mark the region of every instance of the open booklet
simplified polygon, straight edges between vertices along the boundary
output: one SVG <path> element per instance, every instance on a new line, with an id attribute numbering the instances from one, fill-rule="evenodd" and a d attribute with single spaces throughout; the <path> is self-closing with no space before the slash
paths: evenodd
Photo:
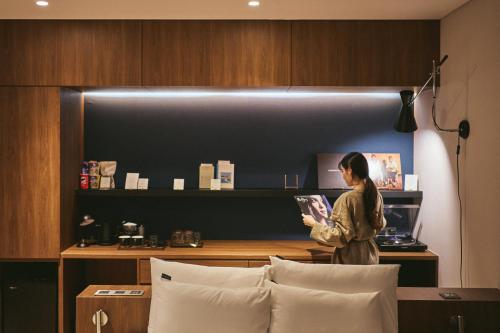
<path id="1" fill-rule="evenodd" d="M 334 222 L 330 220 L 332 208 L 326 197 L 323 195 L 298 195 L 294 197 L 303 215 L 310 215 L 318 222 L 329 226 L 333 226 Z"/>

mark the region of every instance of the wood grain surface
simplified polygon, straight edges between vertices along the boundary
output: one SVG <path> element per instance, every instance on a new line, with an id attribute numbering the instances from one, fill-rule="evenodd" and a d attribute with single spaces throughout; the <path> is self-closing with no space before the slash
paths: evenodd
<path id="1" fill-rule="evenodd" d="M 59 223 L 60 209 L 60 139 L 59 88 L 35 88 L 31 87 L 15 88 L 0 87 L 0 177 L 2 184 L 0 188 L 0 259 L 14 258 L 33 259 L 55 259 L 59 257 L 60 249 L 60 227 Z"/>
<path id="2" fill-rule="evenodd" d="M 500 322 L 497 317 L 500 312 L 500 289 L 452 288 L 398 288 L 397 292 L 398 298 L 398 304 L 399 332 L 408 333 L 430 332 L 428 333 L 458 332 L 450 323 L 453 317 L 459 315 L 463 317 L 464 327 L 464 332 L 496 333 L 500 331 Z M 457 293 L 462 299 L 445 300 L 439 295 L 440 292 L 449 292 L 449 291 Z"/>
<path id="3" fill-rule="evenodd" d="M 292 21 L 292 85 L 308 86 L 421 86 L 427 79 L 432 68 L 432 60 L 438 60 L 440 55 L 439 21 L 380 21 Z"/>
<path id="4" fill-rule="evenodd" d="M 290 23 L 283 21 L 144 21 L 143 26 L 143 85 L 208 86 L 288 86 L 290 82 Z"/>
<path id="5" fill-rule="evenodd" d="M 98 259 L 128 259 L 132 258 L 143 259 L 154 257 L 165 259 L 176 259 L 217 260 L 223 259 L 228 260 L 268 260 L 270 255 L 279 255 L 289 260 L 322 261 L 329 261 L 333 248 L 320 245 L 314 241 L 284 240 L 204 240 L 204 246 L 200 248 L 169 248 L 154 250 L 147 250 L 143 249 L 137 250 L 119 250 L 118 245 L 112 246 L 92 246 L 85 248 L 70 247 L 61 253 L 61 258 Z M 381 252 L 380 257 L 384 259 L 388 258 L 410 260 L 420 260 L 436 261 L 439 257 L 430 251 L 424 252 Z"/>
<path id="6" fill-rule="evenodd" d="M 96 332 L 96 327 L 92 322 L 92 317 L 95 312 L 102 309 L 108 316 L 109 320 L 107 324 L 102 328 L 102 332 L 111 333 L 142 333 L 147 331 L 147 326 L 149 318 L 149 310 L 151 298 L 151 288 L 148 286 L 124 285 L 92 285 L 85 289 L 76 299 L 77 314 L 76 325 L 76 333 L 92 333 Z M 99 289 L 110 289 L 114 290 L 127 289 L 139 289 L 145 292 L 143 296 L 92 296 Z"/>
<path id="7" fill-rule="evenodd" d="M 496 333 L 500 328 L 500 322 L 496 319 L 500 306 L 500 293 L 499 289 L 441 288 L 397 288 L 399 332 L 406 333 L 429 332 L 433 333 L 454 332 L 450 324 L 450 319 L 454 316 L 459 315 L 464 316 L 465 332 L 479 332 Z M 147 286 L 113 285 L 90 285 L 77 297 L 78 317 L 77 333 L 93 332 L 89 319 L 94 312 L 101 308 L 109 315 L 111 323 L 106 332 L 115 332 L 118 327 L 124 332 L 146 332 L 151 294 L 151 288 Z M 99 289 L 140 289 L 145 291 L 145 295 L 136 297 L 124 296 L 111 297 L 105 296 L 92 296 Z M 444 291 L 453 291 L 462 296 L 462 300 L 442 300 L 438 293 Z M 118 307 L 122 307 L 121 311 L 117 311 Z"/>
<path id="8" fill-rule="evenodd" d="M 10 21 L 2 20 L 0 26 L 0 85 L 12 86 L 19 85 L 50 86 L 99 86 L 122 85 L 141 85 L 141 21 L 78 21 L 14 20 Z"/>

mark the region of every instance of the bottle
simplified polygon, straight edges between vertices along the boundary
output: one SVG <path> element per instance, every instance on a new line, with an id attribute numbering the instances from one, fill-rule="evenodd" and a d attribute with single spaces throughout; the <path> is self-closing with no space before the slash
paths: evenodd
<path id="1" fill-rule="evenodd" d="M 145 234 L 145 229 L 143 225 L 140 225 L 138 229 L 138 235 L 143 236 L 144 238 Z"/>

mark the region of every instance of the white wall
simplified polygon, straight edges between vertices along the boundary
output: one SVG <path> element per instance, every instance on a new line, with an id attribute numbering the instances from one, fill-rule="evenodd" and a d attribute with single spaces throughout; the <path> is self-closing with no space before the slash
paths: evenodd
<path id="1" fill-rule="evenodd" d="M 464 287 L 500 287 L 500 183 L 499 179 L 500 163 L 500 22 L 500 0 L 473 0 L 441 20 L 441 55 L 448 54 L 450 58 L 442 68 L 441 85 L 437 105 L 438 123 L 443 127 L 456 128 L 461 119 L 467 118 L 471 124 L 471 135 L 466 141 L 462 141 L 462 153 L 460 157 L 461 181 L 461 192 L 463 201 L 464 263 Z M 433 127 L 431 117 L 431 95 L 429 90 L 416 104 L 415 111 L 419 128 L 414 137 L 415 173 L 419 174 L 424 197 L 420 220 L 424 223 L 421 238 L 440 258 L 440 287 L 460 286 L 459 272 L 460 252 L 457 189 L 455 166 L 455 153 L 457 138 L 456 134 L 437 132 Z"/>

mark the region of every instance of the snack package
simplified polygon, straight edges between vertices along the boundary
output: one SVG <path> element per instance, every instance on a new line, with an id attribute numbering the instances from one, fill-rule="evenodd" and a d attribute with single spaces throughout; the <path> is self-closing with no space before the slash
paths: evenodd
<path id="1" fill-rule="evenodd" d="M 100 165 L 100 169 L 101 175 L 104 179 L 104 177 L 110 178 L 110 184 L 109 188 L 113 189 L 115 188 L 114 175 L 116 171 L 117 163 L 116 161 L 102 161 L 98 164 Z M 101 186 L 101 189 L 107 189 L 107 181 L 105 186 Z"/>

